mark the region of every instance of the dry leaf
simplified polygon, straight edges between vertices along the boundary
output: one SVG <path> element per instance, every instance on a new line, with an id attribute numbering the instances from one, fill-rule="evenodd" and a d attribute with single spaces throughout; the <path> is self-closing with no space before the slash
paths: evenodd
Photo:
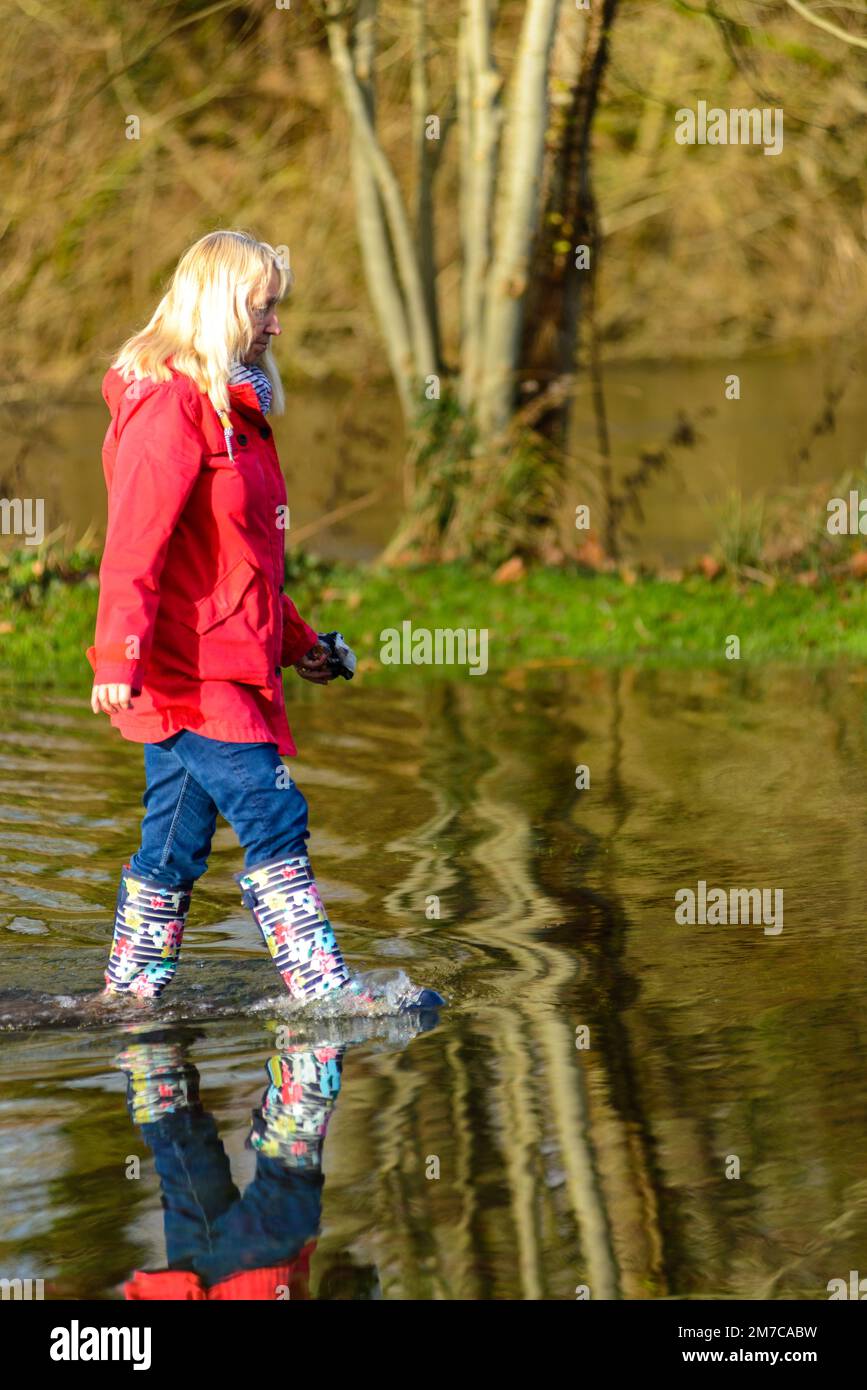
<path id="1" fill-rule="evenodd" d="M 607 558 L 604 550 L 599 541 L 589 536 L 576 553 L 575 558 L 578 564 L 595 571 L 600 571 L 607 567 Z"/>
<path id="2" fill-rule="evenodd" d="M 526 571 L 523 559 L 518 555 L 514 555 L 497 569 L 493 576 L 493 581 L 498 584 L 511 583 L 521 579 Z"/>
<path id="3" fill-rule="evenodd" d="M 712 580 L 718 576 L 722 568 L 719 562 L 711 555 L 705 554 L 700 559 L 699 564 L 702 571 L 707 579 Z"/>

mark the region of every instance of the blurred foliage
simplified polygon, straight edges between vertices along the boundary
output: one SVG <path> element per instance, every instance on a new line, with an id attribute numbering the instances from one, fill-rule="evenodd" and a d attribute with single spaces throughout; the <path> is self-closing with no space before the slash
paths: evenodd
<path id="1" fill-rule="evenodd" d="M 285 581 L 290 590 L 302 590 L 307 593 L 318 593 L 326 586 L 333 574 L 335 567 L 333 562 L 293 546 L 287 551 L 285 561 Z"/>
<path id="2" fill-rule="evenodd" d="M 867 573 L 867 533 L 839 534 L 829 532 L 829 503 L 834 497 L 848 503 L 850 491 L 867 498 L 867 463 L 860 469 L 847 471 L 830 486 L 824 482 L 805 487 L 791 487 L 774 496 L 745 500 L 738 491 L 731 492 L 720 514 L 717 531 L 717 554 L 724 570 L 735 572 L 748 567 L 777 578 L 792 578 L 812 584 L 822 579 Z"/>
<path id="3" fill-rule="evenodd" d="M 100 555 L 88 537 L 70 548 L 61 543 L 30 547 L 22 547 L 6 552 L 0 551 L 0 603 L 14 605 L 24 609 L 35 609 L 43 602 L 49 592 L 75 584 L 84 584 L 96 589 Z"/>
<path id="4" fill-rule="evenodd" d="M 765 500 L 761 497 L 745 500 L 740 490 L 732 490 L 719 510 L 718 531 L 718 546 L 724 568 L 737 568 L 745 564 L 758 566 L 761 559 L 765 521 Z"/>
<path id="5" fill-rule="evenodd" d="M 867 263 L 861 218 L 867 128 L 862 53 L 803 22 L 782 0 L 766 2 L 731 5 L 625 4 L 615 30 L 612 66 L 597 125 L 595 175 L 606 240 L 600 278 L 600 316 L 610 358 L 615 338 L 629 354 L 682 356 L 725 353 L 833 336 L 862 325 L 867 305 Z M 781 155 L 768 158 L 755 146 L 679 146 L 671 136 L 676 109 L 695 106 L 700 98 L 721 109 L 778 107 L 784 114 L 784 146 Z M 856 15 L 850 17 L 853 33 L 863 32 Z"/>
<path id="6" fill-rule="evenodd" d="M 195 238 L 218 225 L 244 225 L 289 250 L 297 281 L 279 355 L 287 376 L 318 379 L 333 373 L 359 381 L 386 371 L 356 242 L 354 202 L 347 157 L 348 131 L 321 25 L 313 9 L 235 2 L 71 0 L 61 8 L 30 0 L 4 14 L 4 102 L 0 136 L 6 170 L 2 218 L 5 369 L 0 398 L 36 378 L 70 390 L 103 368 L 121 341 L 145 320 L 181 251 Z M 862 216 L 867 116 L 860 51 L 804 23 L 782 0 L 741 0 L 729 21 L 678 0 L 624 0 L 613 33 L 612 59 L 595 131 L 595 178 L 605 240 L 600 272 L 599 325 L 607 356 L 687 357 L 816 340 L 857 327 L 867 311 L 867 269 Z M 772 159 L 755 147 L 682 147 L 674 141 L 674 112 L 701 99 L 724 108 L 777 104 L 785 110 L 785 151 Z M 405 4 L 387 0 L 380 7 L 381 46 L 377 98 L 387 154 L 410 201 L 412 169 L 406 142 L 410 48 Z M 446 355 L 455 355 L 458 337 L 457 133 L 449 135 L 438 179 L 436 238 Z M 457 1 L 429 8 L 431 109 L 446 112 L 453 83 Z M 499 70 L 508 77 L 524 5 L 507 0 L 500 5 L 493 53 Z M 141 121 L 141 139 L 127 139 L 128 117 Z"/>
<path id="7" fill-rule="evenodd" d="M 89 533 L 73 545 L 63 537 L 49 541 L 39 546 L 23 546 L 0 552 L 0 602 L 19 605 L 23 608 L 33 608 L 54 588 L 84 583 L 93 587 L 97 586 L 101 551 Z M 285 575 L 287 585 L 311 593 L 320 591 L 329 582 L 335 568 L 334 563 L 298 549 L 289 549 L 286 554 Z"/>

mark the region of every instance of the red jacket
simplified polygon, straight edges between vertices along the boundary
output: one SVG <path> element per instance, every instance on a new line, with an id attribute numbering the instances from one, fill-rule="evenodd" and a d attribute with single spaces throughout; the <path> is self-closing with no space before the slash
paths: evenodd
<path id="1" fill-rule="evenodd" d="M 253 1300 L 274 1301 L 280 1299 L 309 1300 L 309 1269 L 310 1259 L 316 1247 L 316 1240 L 306 1244 L 293 1261 L 275 1267 L 239 1272 L 207 1288 L 194 1272 L 180 1271 L 135 1272 L 133 1278 L 124 1285 L 125 1299 L 133 1301 L 156 1301 Z"/>
<path id="2" fill-rule="evenodd" d="M 106 375 L 102 391 L 113 417 L 103 446 L 103 466 L 109 495 L 108 526 L 100 574 L 100 596 L 94 645 L 86 651 L 97 684 L 128 683 L 133 695 L 132 709 L 111 718 L 127 738 L 154 742 L 183 727 L 232 741 L 277 741 L 281 752 L 295 753 L 283 706 L 281 667 L 292 665 L 318 640 L 283 590 L 286 490 L 271 432 L 250 384 L 231 388 L 232 458 L 217 412 L 189 378 L 172 368 L 172 381 L 127 383 L 111 368 Z"/>

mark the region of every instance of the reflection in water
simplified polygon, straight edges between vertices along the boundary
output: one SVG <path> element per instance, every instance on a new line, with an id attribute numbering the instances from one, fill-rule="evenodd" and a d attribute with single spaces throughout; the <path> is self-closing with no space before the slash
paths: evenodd
<path id="1" fill-rule="evenodd" d="M 127 1300 L 278 1300 L 310 1298 L 310 1265 L 320 1224 L 325 1139 L 341 1086 L 344 1057 L 350 1044 L 328 1038 L 297 1040 L 298 1035 L 285 1026 L 278 1029 L 279 1050 L 265 1064 L 269 1083 L 253 1116 L 244 1146 L 256 1154 L 254 1176 L 242 1195 L 233 1181 L 230 1164 L 213 1115 L 205 1110 L 200 1095 L 200 1074 L 190 1056 L 193 1042 L 205 1034 L 181 1027 L 146 1031 L 128 1043 L 113 1061 L 126 1077 L 128 1113 L 153 1157 L 160 1187 L 167 1267 L 154 1271 L 136 1270 L 122 1289 Z M 436 1011 L 417 1011 L 401 1018 L 354 1021 L 357 1042 L 379 1030 L 394 1044 L 436 1027 Z"/>
<path id="2" fill-rule="evenodd" d="M 826 1284 L 862 1264 L 867 1228 L 864 1134 L 867 1130 L 867 944 L 863 930 L 864 807 L 867 802 L 867 737 L 861 672 L 749 669 L 512 672 L 499 679 L 344 691 L 353 738 L 351 775 L 330 709 L 298 697 L 299 782 L 312 801 L 318 841 L 310 846 L 353 969 L 385 964 L 427 979 L 451 1000 L 438 1028 L 405 1047 L 369 1038 L 342 1055 L 342 1094 L 328 1132 L 327 1179 L 310 1289 L 314 1297 L 573 1299 L 581 1285 L 595 1298 L 827 1297 Z M 119 1297 L 131 1271 L 165 1264 L 160 1196 L 151 1166 L 128 1182 L 129 1123 L 118 1109 L 115 1030 L 82 1025 L 75 1000 L 97 986 L 112 910 L 114 864 L 136 839 L 140 774 L 135 751 L 118 745 L 72 702 L 53 697 L 36 710 L 7 706 L 0 736 L 0 1058 L 0 1275 L 45 1278 L 47 1297 Z M 196 1019 L 195 1064 L 240 1191 L 262 1156 L 245 1147 L 252 1109 L 261 1109 L 261 1026 L 279 1015 L 271 968 L 235 895 L 236 850 L 229 834 L 218 839 L 172 999 L 146 1017 L 151 1028 Z M 785 930 L 775 938 L 754 927 L 676 926 L 673 894 L 697 881 L 784 889 Z M 591 767 L 590 790 L 575 791 L 576 764 Z"/>
<path id="3" fill-rule="evenodd" d="M 199 1073 L 189 1057 L 189 1035 L 179 1030 L 148 1035 L 129 1044 L 115 1061 L 128 1077 L 128 1104 L 131 1117 L 153 1155 L 159 1177 L 165 1233 L 167 1270 L 135 1273 L 123 1288 L 127 1299 L 303 1299 L 309 1297 L 309 1268 L 321 1212 L 323 1142 L 340 1087 L 344 1046 L 288 1044 L 267 1063 L 269 1084 L 245 1142 L 257 1154 L 255 1176 L 242 1196 L 232 1179 L 230 1165 L 213 1117 L 204 1109 L 199 1096 Z"/>

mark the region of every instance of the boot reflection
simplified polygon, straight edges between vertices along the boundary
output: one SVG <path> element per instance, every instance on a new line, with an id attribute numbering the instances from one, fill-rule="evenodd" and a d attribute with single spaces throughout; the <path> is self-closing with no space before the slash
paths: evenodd
<path id="1" fill-rule="evenodd" d="M 123 1289 L 127 1300 L 174 1300 L 205 1299 L 262 1300 L 309 1299 L 309 1266 L 321 1217 L 323 1144 L 340 1088 L 344 1046 L 287 1040 L 266 1065 L 269 1082 L 245 1144 L 256 1152 L 256 1174 L 242 1196 L 232 1180 L 229 1162 L 212 1116 L 206 1112 L 199 1098 L 199 1073 L 187 1054 L 198 1033 L 178 1029 L 146 1034 L 120 1052 L 115 1062 L 128 1078 L 127 1102 L 131 1117 L 154 1156 L 161 1188 L 168 1267 L 164 1271 L 137 1271 Z"/>

